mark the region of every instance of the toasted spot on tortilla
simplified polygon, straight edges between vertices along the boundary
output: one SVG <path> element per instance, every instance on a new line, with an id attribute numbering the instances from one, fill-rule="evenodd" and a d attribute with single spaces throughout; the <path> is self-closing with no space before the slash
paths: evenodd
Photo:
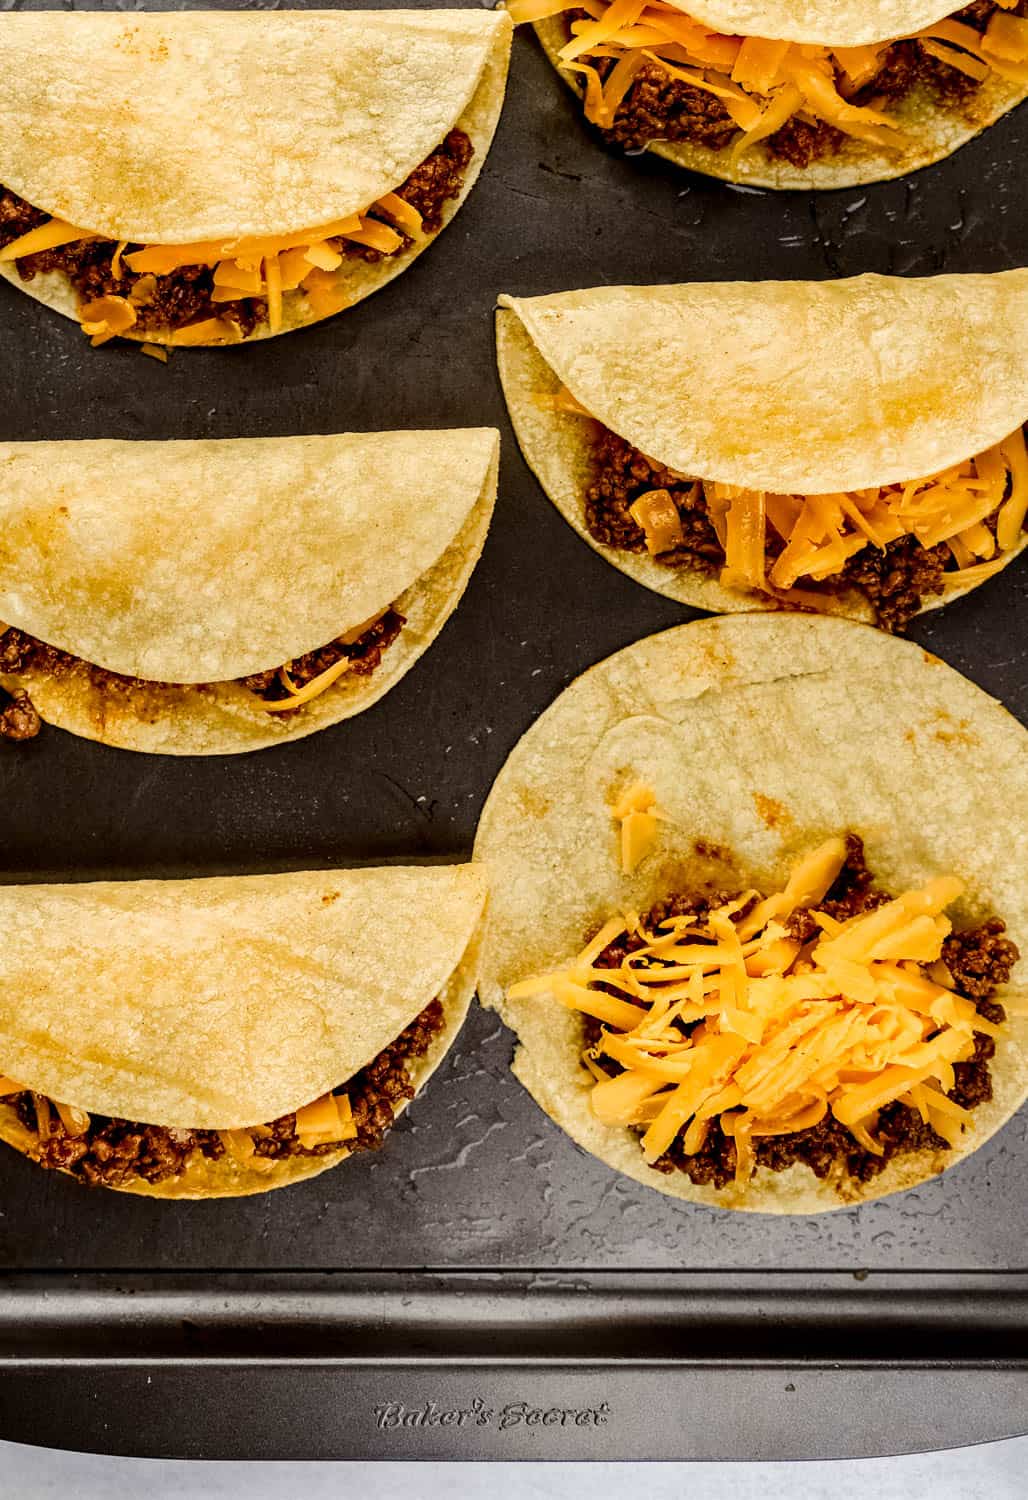
<path id="1" fill-rule="evenodd" d="M 951 744 L 955 743 L 973 747 L 981 743 L 979 737 L 972 729 L 970 719 L 966 718 L 955 720 L 943 709 L 937 716 L 935 722 L 936 726 L 932 732 L 936 740 L 944 744 Z"/>
<path id="2" fill-rule="evenodd" d="M 758 792 L 753 794 L 753 799 L 758 815 L 769 828 L 775 829 L 792 823 L 791 815 L 785 805 L 777 800 Z"/>
<path id="3" fill-rule="evenodd" d="M 700 858 L 730 865 L 734 862 L 731 851 L 722 845 L 702 839 L 694 840 L 694 851 Z"/>
<path id="4" fill-rule="evenodd" d="M 521 789 L 519 796 L 520 803 L 525 814 L 531 818 L 541 820 L 548 816 L 552 807 L 552 799 L 546 795 L 527 787 Z"/>

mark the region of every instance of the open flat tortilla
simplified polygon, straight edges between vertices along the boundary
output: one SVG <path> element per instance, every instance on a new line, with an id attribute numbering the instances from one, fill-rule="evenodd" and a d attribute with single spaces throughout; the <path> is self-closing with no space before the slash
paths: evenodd
<path id="1" fill-rule="evenodd" d="M 644 911 L 674 890 L 774 888 L 797 857 L 827 837 L 851 830 L 864 839 L 870 869 L 886 890 L 906 890 L 942 873 L 957 875 L 968 888 L 956 910 L 958 925 L 1001 915 L 1023 956 L 1012 981 L 1025 990 L 1028 965 L 1028 735 L 999 704 L 922 649 L 851 622 L 798 615 L 749 615 L 699 621 L 640 641 L 589 670 L 565 691 L 519 742 L 494 785 L 482 817 L 474 855 L 486 865 L 493 893 L 484 938 L 480 995 L 518 1035 L 515 1072 L 543 1109 L 579 1144 L 612 1167 L 670 1196 L 713 1206 L 768 1213 L 814 1213 L 907 1189 L 962 1160 L 1009 1120 L 1028 1094 L 1028 1017 L 1013 1017 L 990 1066 L 995 1097 L 974 1109 L 971 1139 L 957 1149 L 895 1157 L 870 1184 L 843 1179 L 842 1192 L 798 1164 L 779 1174 L 761 1167 L 747 1191 L 696 1186 L 681 1172 L 664 1176 L 646 1165 L 634 1133 L 600 1124 L 590 1109 L 591 1076 L 580 1066 L 580 1019 L 549 998 L 506 1001 L 508 985 L 568 963 L 613 912 Z M 622 876 L 612 802 L 635 780 L 650 786 L 665 817 L 654 850 L 631 877 Z"/>
<path id="2" fill-rule="evenodd" d="M 833 190 L 900 177 L 947 157 L 1028 97 L 1028 88 L 991 72 L 970 97 L 951 107 L 942 106 L 924 86 L 916 86 L 888 110 L 912 142 L 902 149 L 888 150 L 847 136 L 838 152 L 801 167 L 771 155 L 761 142 L 750 148 L 732 165 L 729 149 L 717 150 L 692 142 L 654 142 L 645 149 L 682 168 L 742 184 L 773 189 Z M 687 15 L 729 35 L 738 34 L 840 47 L 901 37 L 956 13 L 960 6 L 940 5 L 937 0 L 883 0 L 877 5 L 863 5 L 860 0 L 838 6 L 834 0 L 809 0 L 799 7 L 782 0 L 754 3 L 744 0 L 699 0 L 677 6 Z M 579 76 L 561 68 L 559 53 L 569 38 L 564 18 L 557 16 L 536 22 L 534 28 L 547 57 L 579 99 L 585 95 Z"/>
<path id="3" fill-rule="evenodd" d="M 242 752 L 309 734 L 369 707 L 415 663 L 455 608 L 481 552 L 495 500 L 499 436 L 493 429 L 164 442 L 111 441 L 0 444 L 0 620 L 84 660 L 81 666 L 51 674 L 36 670 L 0 678 L 6 688 L 25 687 L 45 721 L 104 743 L 155 753 L 205 754 Z M 287 715 L 269 713 L 236 678 L 281 665 L 340 636 L 394 604 L 408 621 L 371 676 L 345 675 L 308 705 Z M 113 688 L 96 683 L 87 663 L 135 680 Z"/>
<path id="4" fill-rule="evenodd" d="M 478 927 L 485 898 L 484 873 L 472 864 L 289 873 L 269 876 L 0 888 L 0 916 L 5 934 L 5 986 L 0 1001 L 0 1067 L 27 1088 L 93 1113 L 180 1128 L 235 1129 L 268 1122 L 343 1084 L 388 1046 L 437 995 L 444 1001 L 445 1024 L 428 1053 L 410 1064 L 419 1090 L 445 1054 L 464 1020 L 475 985 Z M 185 1174 L 164 1183 L 135 1182 L 124 1190 L 159 1197 L 231 1196 L 265 1190 L 321 1172 L 349 1153 L 249 1164 L 227 1158 L 194 1160 Z M 0 1138 L 31 1155 L 33 1140 L 10 1104 L 0 1099 Z"/>
<path id="5" fill-rule="evenodd" d="M 512 29 L 506 13 L 480 10 L 396 11 L 259 11 L 167 13 L 45 12 L 0 14 L 0 182 L 43 211 L 111 239 L 152 245 L 299 232 L 356 213 L 399 186 L 455 126 L 466 132 L 475 148 L 459 197 L 443 208 L 444 228 L 471 189 L 488 152 L 502 106 Z M 377 262 L 347 261 L 342 272 L 348 306 L 402 273 L 434 235 Z M 23 283 L 15 266 L 4 264 L 0 274 L 39 300 L 77 320 L 77 295 L 65 277 L 55 272 Z M 282 332 L 307 325 L 318 318 L 303 291 L 285 293 Z M 128 332 L 127 337 L 174 344 L 175 335 Z M 252 338 L 271 335 L 263 323 Z"/>
<path id="6" fill-rule="evenodd" d="M 763 607 L 758 595 L 725 589 L 714 575 L 596 543 L 584 525 L 584 497 L 591 473 L 589 420 L 549 410 L 539 401 L 564 386 L 595 418 L 655 461 L 695 478 L 781 493 L 816 494 L 877 486 L 926 476 L 993 446 L 1028 417 L 1028 269 L 993 274 L 906 278 L 869 275 L 830 282 L 737 282 L 596 288 L 532 298 L 501 296 L 497 324 L 498 363 L 505 396 L 520 447 L 547 494 L 578 534 L 613 565 L 660 594 L 706 610 L 737 611 Z M 871 620 L 867 598 L 855 592 L 825 596 L 825 610 Z"/>

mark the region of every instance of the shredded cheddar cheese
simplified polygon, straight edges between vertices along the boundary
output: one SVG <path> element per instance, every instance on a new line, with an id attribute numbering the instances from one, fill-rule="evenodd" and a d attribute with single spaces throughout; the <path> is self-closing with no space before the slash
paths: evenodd
<path id="1" fill-rule="evenodd" d="M 254 1138 L 248 1130 L 243 1129 L 219 1130 L 219 1136 L 227 1154 L 240 1164 L 251 1164 L 256 1160 Z"/>
<path id="2" fill-rule="evenodd" d="M 10 264 L 22 257 L 74 243 L 97 239 L 96 235 L 57 219 L 50 219 L 43 224 L 25 233 L 0 250 L 0 264 Z"/>
<path id="3" fill-rule="evenodd" d="M 803 120 L 824 122 L 855 139 L 886 149 L 899 149 L 908 143 L 896 119 L 882 110 L 853 104 L 850 99 L 875 76 L 892 38 L 872 45 L 840 49 L 754 37 L 726 36 L 711 29 L 664 0 L 509 0 L 507 8 L 515 24 L 540 21 L 570 11 L 586 11 L 586 16 L 569 22 L 569 39 L 559 52 L 562 67 L 582 80 L 586 117 L 599 127 L 609 129 L 641 66 L 655 62 L 671 77 L 717 97 L 739 132 L 731 148 L 732 162 L 797 115 Z M 991 73 L 1020 84 L 1028 84 L 1028 21 L 997 12 L 984 33 L 950 18 L 910 35 L 932 55 L 980 82 Z M 1006 9 L 1012 9 L 1018 0 L 997 0 Z M 600 67 L 614 63 L 604 76 Z"/>
<path id="4" fill-rule="evenodd" d="M 296 1111 L 296 1133 L 301 1145 L 306 1147 L 338 1141 L 355 1139 L 357 1135 L 348 1096 L 329 1093 Z"/>
<path id="5" fill-rule="evenodd" d="M 87 1132 L 91 1124 L 90 1116 L 87 1112 L 66 1104 L 55 1101 L 55 1107 L 66 1133 L 71 1136 L 80 1136 Z"/>
<path id="6" fill-rule="evenodd" d="M 653 557 L 672 550 L 683 542 L 684 534 L 679 513 L 667 489 L 656 489 L 643 494 L 629 508 L 629 514 L 644 531 L 647 549 Z"/>
<path id="7" fill-rule="evenodd" d="M 644 784 L 635 783 L 626 790 L 612 809 L 613 818 L 620 824 L 620 856 L 622 873 L 631 875 L 652 850 L 656 841 L 659 819 L 654 810 L 656 799 L 652 790 Z"/>
<path id="8" fill-rule="evenodd" d="M 728 587 L 763 592 L 782 601 L 812 608 L 820 607 L 817 593 L 796 587 L 805 582 L 819 583 L 841 572 L 848 560 L 869 545 L 881 550 L 903 537 L 914 537 L 924 548 L 946 545 L 955 566 L 942 575 L 946 592 L 971 587 L 1000 570 L 1021 538 L 1028 513 L 1028 457 L 1024 429 L 1020 427 L 994 447 L 937 474 L 905 482 L 852 491 L 805 496 L 779 494 L 705 481 L 706 509 L 726 558 L 720 580 Z M 648 552 L 655 557 L 673 550 L 682 538 L 674 500 L 666 489 L 643 493 L 629 508 L 629 514 L 643 530 Z M 591 415 L 563 387 L 555 396 L 535 398 L 548 409 L 574 417 Z M 772 562 L 767 556 L 767 541 L 776 535 L 782 545 Z"/>
<path id="9" fill-rule="evenodd" d="M 949 1144 L 957 1145 L 970 1122 L 970 1112 L 946 1096 L 954 1085 L 954 1065 L 974 1055 L 976 1030 L 994 1036 L 1002 1032 L 956 992 L 940 955 L 952 922 L 943 914 L 964 890 L 961 881 L 945 875 L 865 913 L 840 921 L 818 909 L 846 860 L 845 841 L 832 838 L 800 861 L 782 890 L 765 897 L 752 890 L 702 916 L 673 916 L 649 932 L 633 913 L 611 919 L 569 967 L 514 984 L 507 993 L 514 1000 L 546 997 L 604 1023 L 600 1039 L 582 1058 L 593 1078 L 591 1109 L 605 1124 L 640 1128 L 646 1161 L 660 1159 L 680 1135 L 687 1153 L 698 1152 L 714 1119 L 736 1145 L 737 1181 L 744 1184 L 753 1172 L 753 1140 L 808 1129 L 831 1113 L 866 1150 L 881 1154 L 874 1130 L 879 1110 L 896 1101 L 912 1106 Z M 616 968 L 596 966 L 609 943 L 626 932 L 642 941 Z M 788 931 L 788 918 L 800 908 L 811 911 L 819 933 L 808 943 Z"/>
<path id="10" fill-rule="evenodd" d="M 341 310 L 348 303 L 339 273 L 344 257 L 329 241 L 346 240 L 389 256 L 404 246 L 404 237 L 416 241 L 424 236 L 422 215 L 396 192 L 389 192 L 363 212 L 289 235 L 226 239 L 189 244 L 144 246 L 129 252 L 127 241 L 119 241 L 110 261 L 113 276 L 121 276 L 125 270 L 147 277 L 167 276 L 188 265 L 213 267 L 213 303 L 231 302 L 250 297 L 265 297 L 268 305 L 268 325 L 273 334 L 283 327 L 283 293 L 299 290 L 305 293 L 316 316 L 321 317 Z M 23 257 L 101 236 L 52 218 L 0 249 L 0 263 L 13 263 Z M 239 327 L 227 319 L 215 318 L 181 328 L 172 337 L 176 344 L 240 341 Z M 114 320 L 96 312 L 96 302 L 80 307 L 80 322 L 95 346 L 131 329 L 137 318 L 121 314 Z M 98 302 L 140 306 L 153 297 L 137 297 L 138 282 L 128 298 L 104 297 Z"/>
<path id="11" fill-rule="evenodd" d="M 343 657 L 301 688 L 296 688 L 285 666 L 279 669 L 279 677 L 288 694 L 284 699 L 272 700 L 256 699 L 262 709 L 268 712 L 275 713 L 287 712 L 306 704 L 322 694 L 351 668 L 352 663 L 349 658 Z"/>
<path id="12" fill-rule="evenodd" d="M 112 295 L 107 295 L 84 304 L 79 309 L 82 330 L 89 336 L 93 347 L 98 347 L 112 338 L 129 330 L 137 321 L 136 309 L 128 299 Z"/>

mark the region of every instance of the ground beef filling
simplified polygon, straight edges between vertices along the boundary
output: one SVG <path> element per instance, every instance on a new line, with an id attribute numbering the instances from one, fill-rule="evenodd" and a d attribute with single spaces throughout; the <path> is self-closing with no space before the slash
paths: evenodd
<path id="1" fill-rule="evenodd" d="M 107 295 L 144 297 L 136 306 L 135 332 L 159 334 L 212 318 L 221 318 L 237 324 L 241 337 L 248 337 L 267 319 L 267 303 L 262 297 L 214 302 L 213 266 L 184 266 L 167 275 L 148 276 L 145 290 L 136 290 L 144 277 L 123 265 L 119 275 L 112 274 L 112 260 L 116 247 L 116 241 L 96 240 L 71 244 L 18 259 L 17 265 L 22 281 L 31 282 L 36 275 L 60 270 L 69 278 L 83 304 Z M 422 215 L 424 233 L 435 234 L 441 227 L 445 202 L 459 196 L 474 147 L 462 130 L 453 130 L 396 191 Z M 47 220 L 49 216 L 0 185 L 0 249 Z M 343 256 L 375 262 L 385 258 L 384 253 L 341 238 L 329 241 Z M 413 243 L 407 235 L 390 255 L 400 254 Z M 130 244 L 122 254 L 126 255 L 144 247 Z"/>
<path id="2" fill-rule="evenodd" d="M 817 1126 L 788 1136 L 756 1137 L 751 1141 L 756 1164 L 777 1172 L 802 1162 L 821 1180 L 840 1167 L 855 1181 L 867 1182 L 878 1176 L 893 1157 L 924 1149 L 949 1150 L 947 1143 L 908 1106 L 895 1102 L 880 1110 L 873 1134 L 884 1149 L 881 1157 L 860 1149 L 851 1133 L 829 1113 Z M 976 928 L 953 934 L 944 941 L 943 959 L 952 974 L 956 991 L 973 1002 L 984 1020 L 997 1025 L 1005 1019 L 1004 1008 L 992 999 L 997 988 L 1006 983 L 1019 956 L 1017 946 L 1004 936 L 1005 924 L 996 917 Z M 686 1156 L 680 1135 L 667 1153 L 653 1164 L 653 1169 L 665 1174 L 684 1172 L 695 1185 L 723 1188 L 735 1178 L 735 1144 L 714 1121 L 701 1151 Z M 820 908 L 841 922 L 887 902 L 891 897 L 876 887 L 865 860 L 862 840 L 851 834 L 847 836 L 847 861 Z M 993 1097 L 988 1063 L 996 1051 L 993 1038 L 978 1032 L 973 1059 L 954 1065 L 955 1086 L 948 1096 L 969 1110 Z M 675 915 L 694 915 L 701 918 L 712 908 L 732 899 L 733 892 L 707 892 L 675 896 L 656 905 L 642 920 L 649 930 Z M 643 946 L 639 938 L 622 933 L 597 959 L 597 966 L 617 968 L 625 956 Z M 790 921 L 791 934 L 806 942 L 816 934 L 816 924 L 808 911 L 798 911 Z M 585 1045 L 595 1046 L 603 1028 L 599 1021 L 584 1017 Z M 613 1075 L 622 1069 L 606 1056 L 601 1065 Z"/>
<path id="3" fill-rule="evenodd" d="M 52 1106 L 43 1112 L 50 1129 L 32 1153 L 38 1164 L 51 1169 L 63 1169 L 88 1184 L 118 1187 L 139 1178 L 153 1185 L 181 1175 L 197 1155 L 215 1161 L 227 1153 L 219 1131 L 172 1129 L 94 1115 L 84 1135 L 69 1135 Z M 415 1096 L 408 1064 L 424 1055 L 444 1024 L 443 1004 L 436 998 L 392 1043 L 336 1093 L 348 1097 L 357 1134 L 356 1139 L 306 1146 L 297 1138 L 293 1113 L 251 1130 L 257 1158 L 279 1160 L 332 1154 L 343 1148 L 356 1152 L 378 1149 L 402 1102 Z M 25 1092 L 10 1099 L 23 1126 L 37 1133 L 40 1123 L 34 1094 Z"/>
<path id="4" fill-rule="evenodd" d="M 0 630 L 0 674 L 16 675 L 27 672 L 45 672 L 56 678 L 84 667 L 93 686 L 103 692 L 115 694 L 154 685 L 143 680 L 115 674 L 47 644 L 13 627 Z M 298 689 L 344 658 L 351 662 L 350 675 L 369 677 L 380 665 L 385 652 L 397 638 L 407 620 L 392 607 L 353 641 L 340 639 L 285 664 L 284 670 Z M 25 690 L 0 691 L 0 740 L 23 741 L 38 735 L 41 726 L 39 716 Z M 243 686 L 267 702 L 288 700 L 289 693 L 278 668 L 239 679 Z"/>
<path id="5" fill-rule="evenodd" d="M 7 740 L 11 742 L 23 742 L 34 738 L 39 734 L 41 727 L 41 720 L 26 691 L 17 688 L 13 693 L 0 688 L 0 740 Z"/>
<path id="6" fill-rule="evenodd" d="M 657 560 L 672 567 L 693 567 L 715 575 L 724 564 L 725 555 L 709 516 L 702 482 L 688 480 L 649 460 L 619 436 L 597 423 L 591 457 L 591 479 L 585 495 L 585 522 L 590 535 L 601 544 L 620 550 L 642 553 L 646 551 L 645 533 L 628 512 L 638 498 L 651 489 L 666 489 L 677 507 L 684 535 L 683 543 Z M 880 627 L 889 631 L 902 630 L 921 609 L 928 597 L 942 593 L 943 575 L 953 558 L 945 543 L 926 549 L 913 537 L 904 537 L 880 549 L 869 545 L 848 559 L 838 576 L 820 583 L 800 580 L 805 590 L 829 593 L 854 586 L 867 596 Z M 769 526 L 766 550 L 769 564 L 779 555 L 785 543 Z"/>
<path id="7" fill-rule="evenodd" d="M 683 81 L 674 79 L 657 63 L 647 63 L 640 69 L 633 84 L 616 113 L 612 128 L 600 132 L 609 143 L 629 151 L 639 151 L 653 141 L 688 142 L 718 151 L 728 147 L 738 134 L 738 129 L 718 99 L 711 94 Z M 943 109 L 960 110 L 980 86 L 968 76 L 928 53 L 918 41 L 897 41 L 883 52 L 878 73 L 852 97 L 851 102 L 862 107 L 895 107 L 914 87 L 922 87 Z M 770 155 L 803 170 L 817 160 L 836 154 L 850 137 L 824 121 L 806 121 L 795 115 L 763 144 Z M 990 0 L 976 0 L 952 17 L 982 33 L 999 7 Z M 614 59 L 594 59 L 598 70 L 604 79 L 614 64 Z M 1028 5 L 1022 0 L 1011 14 L 1028 16 Z M 569 19 L 585 19 L 585 11 L 571 13 Z"/>

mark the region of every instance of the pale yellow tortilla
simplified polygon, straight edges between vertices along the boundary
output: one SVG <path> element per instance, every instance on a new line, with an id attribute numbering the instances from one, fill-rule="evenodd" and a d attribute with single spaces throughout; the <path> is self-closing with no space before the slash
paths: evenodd
<path id="1" fill-rule="evenodd" d="M 648 456 L 684 475 L 781 493 L 814 494 L 869 487 L 926 476 L 996 444 L 1028 417 L 1028 269 L 993 274 L 912 279 L 870 275 L 833 282 L 766 282 L 604 287 L 527 299 L 501 296 L 497 324 L 498 363 L 505 396 L 521 449 L 548 496 L 581 537 L 618 569 L 667 597 L 716 612 L 775 607 L 766 597 L 727 589 L 705 569 L 671 566 L 594 541 L 585 526 L 584 497 L 590 478 L 592 425 L 587 419 L 549 410 L 539 400 L 565 386 L 598 420 Z M 825 597 L 825 609 L 862 619 L 873 617 L 865 596 L 854 592 Z M 925 602 L 930 609 L 961 595 L 952 590 Z M 1007 555 L 1013 561 L 1028 537 Z"/>
<path id="2" fill-rule="evenodd" d="M 502 107 L 512 27 L 501 11 L 445 11 L 205 12 L 138 14 L 41 12 L 0 15 L 0 76 L 18 84 L 0 94 L 0 182 L 48 213 L 111 238 L 146 244 L 188 243 L 211 238 L 293 233 L 360 211 L 399 186 L 455 126 L 467 132 L 475 149 L 458 198 L 444 205 L 443 228 L 470 192 L 487 155 Z M 347 261 L 338 276 L 349 306 L 400 274 L 434 238 L 434 234 L 379 262 Z M 77 295 L 60 272 L 22 282 L 15 265 L 3 264 L 0 275 L 46 304 L 77 320 Z M 284 294 L 283 333 L 319 320 L 305 293 Z M 175 334 L 128 334 L 148 342 L 175 344 Z M 271 336 L 263 323 L 249 339 Z"/>
<path id="3" fill-rule="evenodd" d="M 801 168 L 771 155 L 762 143 L 757 143 L 732 164 L 729 149 L 719 151 L 691 142 L 657 142 L 645 148 L 680 167 L 746 185 L 773 189 L 832 190 L 898 178 L 949 156 L 1028 97 L 1028 89 L 992 73 L 968 98 L 957 106 L 942 106 L 925 87 L 916 87 L 889 110 L 913 141 L 907 148 L 887 151 L 868 143 L 848 138 L 840 151 Z M 688 14 L 715 24 L 714 13 L 721 10 L 754 11 L 759 30 L 747 34 L 783 39 L 811 40 L 791 33 L 808 29 L 801 19 L 779 33 L 778 5 L 774 7 L 774 30 L 767 6 L 699 4 L 680 7 Z M 585 94 L 577 76 L 560 68 L 559 50 L 566 44 L 568 33 L 560 16 L 536 23 L 535 30 L 547 56 L 564 81 L 581 99 Z M 868 41 L 880 41 L 938 20 L 937 5 L 916 7 L 918 12 L 929 9 L 934 13 L 899 32 L 889 29 L 863 37 Z M 854 25 L 838 28 L 845 34 L 871 30 L 872 22 L 858 23 L 867 7 L 855 5 L 843 12 Z M 858 45 L 834 39 L 833 45 Z M 819 6 L 820 16 L 826 16 L 825 6 Z M 952 6 L 941 13 L 954 14 Z"/>
<path id="4" fill-rule="evenodd" d="M 84 660 L 71 670 L 0 675 L 0 686 L 27 689 L 44 720 L 72 732 L 127 749 L 169 754 L 234 754 L 302 737 L 368 708 L 405 674 L 434 639 L 458 603 L 483 547 L 495 500 L 499 435 L 492 428 L 450 431 L 170 443 L 45 443 L 1 446 L 0 619 Z M 310 704 L 285 715 L 268 713 L 236 677 L 271 668 L 328 642 L 395 604 L 407 622 L 370 677 L 346 674 Z M 85 663 L 154 681 L 98 687 Z"/>
<path id="5" fill-rule="evenodd" d="M 0 1001 L 0 1050 L 7 1073 L 29 1088 L 98 1114 L 188 1128 L 229 1129 L 267 1122 L 344 1083 L 383 1050 L 438 995 L 446 1020 L 425 1056 L 410 1061 L 412 1080 L 419 1091 L 446 1054 L 465 1018 L 474 988 L 485 880 L 479 867 L 464 865 L 307 872 L 275 876 L 0 889 L 4 931 L 18 934 L 8 948 L 12 986 Z M 154 1185 L 135 1181 L 122 1190 L 160 1198 L 234 1196 L 284 1185 L 321 1172 L 350 1153 L 264 1163 L 195 1159 L 181 1177 Z M 31 1156 L 35 1141 L 8 1104 L 0 1100 L 0 1138 Z"/>
<path id="6" fill-rule="evenodd" d="M 828 46 L 854 46 L 906 35 L 935 23 L 961 7 L 952 0 L 688 0 L 668 2 L 710 28 L 727 35 L 749 35 Z"/>
<path id="7" fill-rule="evenodd" d="M 515 1072 L 545 1111 L 579 1144 L 619 1171 L 670 1196 L 713 1206 L 772 1213 L 812 1213 L 866 1201 L 916 1184 L 963 1160 L 1006 1122 L 1028 1095 L 1028 1017 L 1012 1018 L 992 1064 L 994 1100 L 975 1109 L 973 1135 L 957 1150 L 898 1157 L 870 1184 L 821 1182 L 803 1165 L 778 1174 L 761 1167 L 748 1191 L 694 1186 L 684 1174 L 663 1175 L 646 1166 L 634 1133 L 601 1125 L 589 1108 L 591 1077 L 580 1067 L 581 1021 L 548 998 L 511 1002 L 503 997 L 512 982 L 568 963 L 611 913 L 644 910 L 675 889 L 773 887 L 799 855 L 827 836 L 850 830 L 864 838 L 869 866 L 885 889 L 900 891 L 941 873 L 955 873 L 968 887 L 956 910 L 958 925 L 999 914 L 1024 955 L 1012 983 L 1028 989 L 1028 735 L 1000 705 L 922 649 L 850 622 L 799 615 L 750 615 L 704 620 L 641 641 L 601 663 L 571 685 L 520 741 L 498 777 L 483 813 L 474 855 L 487 866 L 492 893 L 483 948 L 480 996 L 519 1036 Z M 621 875 L 613 800 L 635 780 L 652 787 L 663 815 L 657 845 L 631 878 Z"/>

